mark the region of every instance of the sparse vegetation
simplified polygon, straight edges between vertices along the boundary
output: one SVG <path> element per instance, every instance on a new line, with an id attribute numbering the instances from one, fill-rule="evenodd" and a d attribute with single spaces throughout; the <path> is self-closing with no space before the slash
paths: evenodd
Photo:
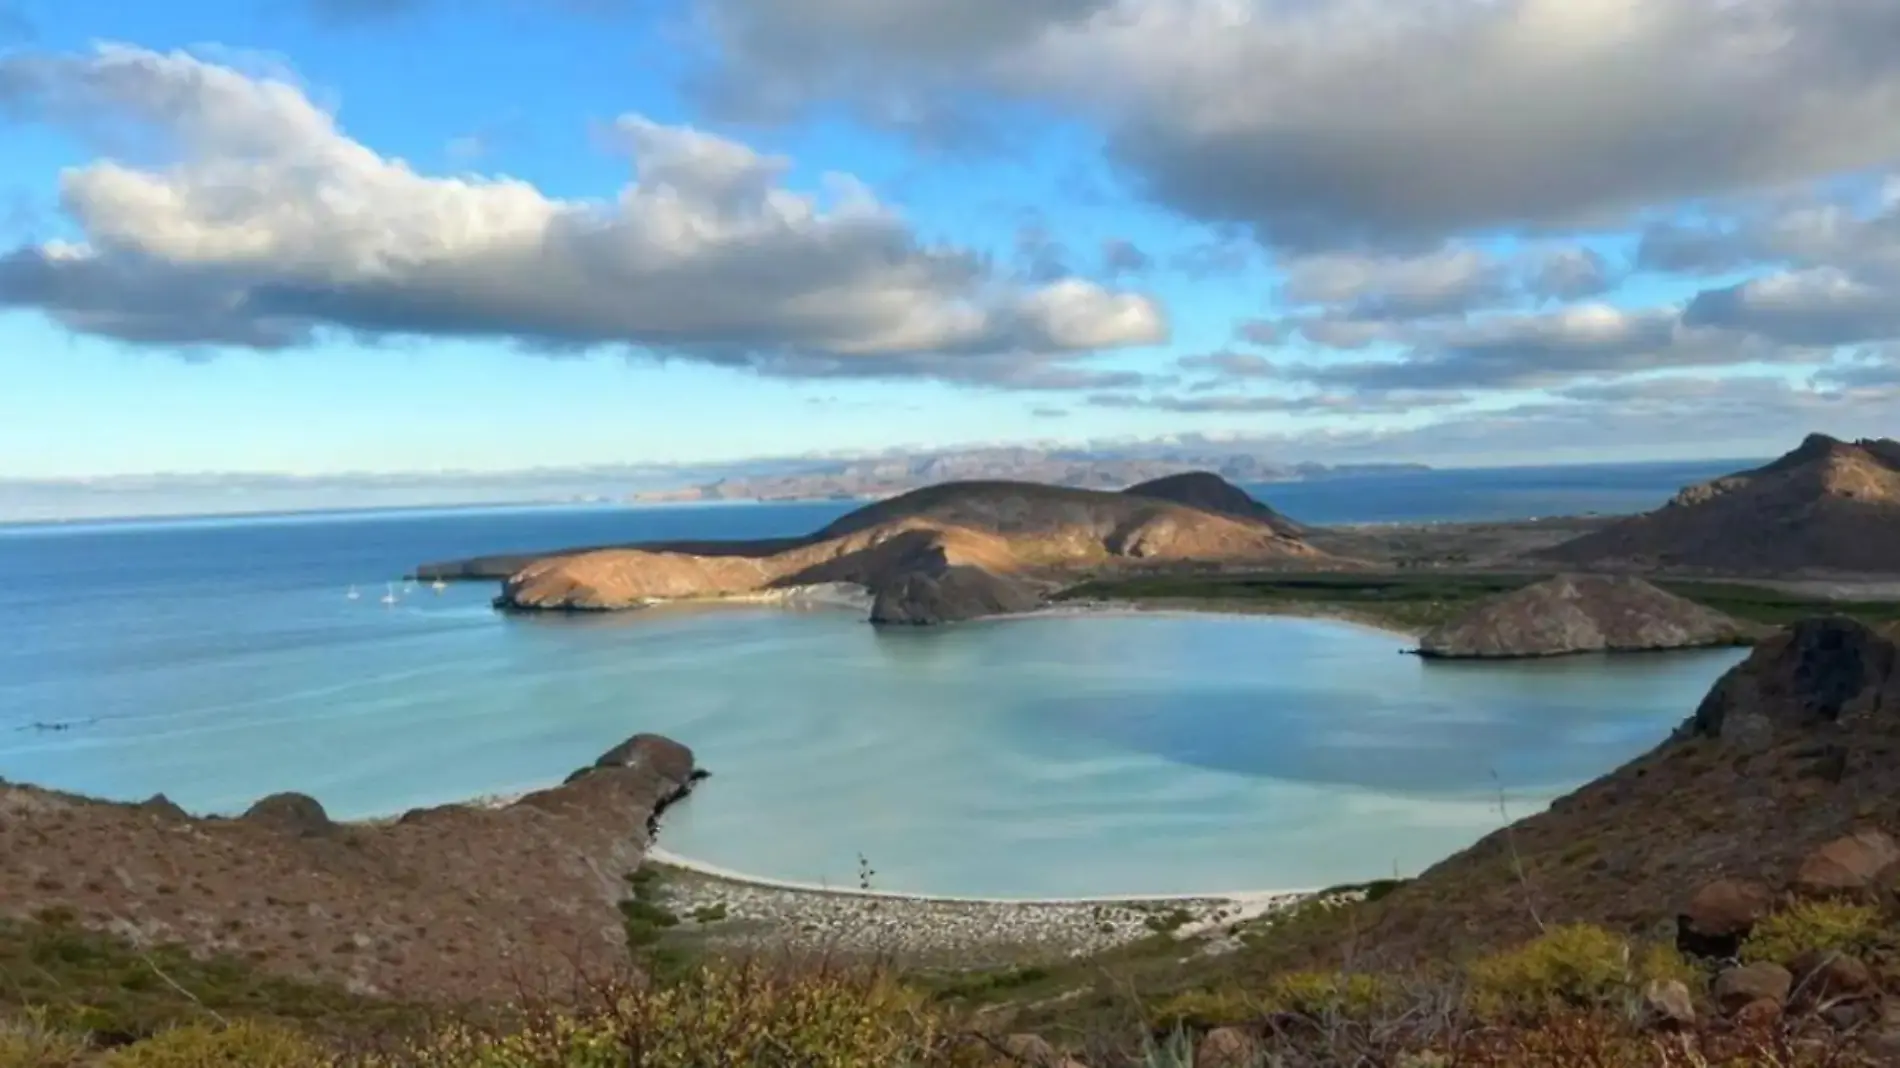
<path id="1" fill-rule="evenodd" d="M 1467 968 L 1469 1006 L 1479 1018 L 1530 1021 L 1569 1011 L 1592 1011 L 1618 1007 L 1635 997 L 1649 980 L 1695 980 L 1695 969 L 1668 947 L 1640 948 L 1602 928 L 1584 924 L 1556 926 L 1525 945 L 1479 959 Z"/>
<path id="2" fill-rule="evenodd" d="M 1747 961 L 1765 961 L 1786 965 L 1809 950 L 1857 954 L 1869 952 L 1892 937 L 1884 928 L 1883 918 L 1878 908 L 1858 903 L 1834 901 L 1803 901 L 1769 917 L 1756 926 L 1742 946 L 1742 958 Z"/>

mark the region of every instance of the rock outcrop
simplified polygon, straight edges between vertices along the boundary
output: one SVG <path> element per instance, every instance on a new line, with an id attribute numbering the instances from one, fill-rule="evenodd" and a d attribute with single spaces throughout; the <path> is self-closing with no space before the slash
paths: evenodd
<path id="1" fill-rule="evenodd" d="M 1606 651 L 1640 651 L 1744 644 L 1756 631 L 1752 626 L 1633 577 L 1596 575 L 1563 575 L 1485 600 L 1465 615 L 1434 628 L 1421 638 L 1418 654 L 1435 658 L 1523 658 Z"/>
<path id="2" fill-rule="evenodd" d="M 745 597 L 818 585 L 851 584 L 872 593 L 874 622 L 935 623 L 1024 610 L 1039 604 L 1043 589 L 1076 570 L 1189 563 L 1243 563 L 1254 566 L 1341 564 L 1269 520 L 1272 514 L 1236 516 L 1137 495 L 1013 483 L 957 483 L 933 487 L 859 509 L 790 547 L 773 542 L 773 552 L 686 552 L 648 548 L 609 549 L 551 556 L 525 565 L 506 580 L 496 605 L 509 610 L 619 610 L 674 600 Z M 1199 493 L 1222 497 L 1201 479 Z"/>
<path id="3" fill-rule="evenodd" d="M 877 589 L 869 620 L 874 623 L 924 625 L 1025 612 L 1037 607 L 1043 599 L 1035 588 L 1007 576 L 993 574 L 976 567 L 949 567 L 937 572 L 910 572 L 894 576 Z"/>
<path id="4" fill-rule="evenodd" d="M 1572 566 L 1691 569 L 1742 575 L 1804 572 L 1900 573 L 1900 442 L 1885 439 L 1845 442 L 1815 433 L 1794 450 L 1768 465 L 1686 488 L 1660 510 L 1629 518 L 1533 555 Z"/>
<path id="5" fill-rule="evenodd" d="M 240 818 L 195 818 L 168 807 L 107 802 L 20 785 L 0 786 L 0 915 L 24 919 L 52 906 L 71 910 L 81 922 L 133 938 L 250 956 L 269 972 L 342 984 L 356 991 L 422 1000 L 507 999 L 526 989 L 567 989 L 577 969 L 603 975 L 626 966 L 627 954 L 618 903 L 628 895 L 624 876 L 639 867 L 650 843 L 653 817 L 699 778 L 690 750 L 662 737 L 642 734 L 615 748 L 567 783 L 498 807 L 450 805 L 412 811 L 396 819 L 371 823 L 331 822 L 315 799 L 290 793 L 266 798 Z"/>
<path id="6" fill-rule="evenodd" d="M 1705 884 L 1724 878 L 1762 885 L 1779 901 L 1793 890 L 1804 867 L 1815 880 L 1826 856 L 1857 877 L 1886 855 L 1879 838 L 1855 850 L 1821 847 L 1871 828 L 1900 828 L 1900 651 L 1891 639 L 1853 620 L 1830 617 L 1803 621 L 1758 641 L 1746 659 L 1726 673 L 1681 728 L 1654 749 L 1426 870 L 1355 916 L 1353 952 L 1386 965 L 1447 959 L 1526 942 L 1545 923 L 1593 922 L 1617 931 L 1651 932 L 1693 915 L 1708 929 L 1687 932 L 1704 940 L 1733 939 L 1762 905 L 1757 892 L 1744 886 L 1698 901 Z M 1318 933 L 1308 943 L 1292 937 L 1274 966 L 1305 967 L 1338 960 L 1341 944 Z M 1874 877 L 1880 887 L 1900 884 L 1900 866 Z"/>

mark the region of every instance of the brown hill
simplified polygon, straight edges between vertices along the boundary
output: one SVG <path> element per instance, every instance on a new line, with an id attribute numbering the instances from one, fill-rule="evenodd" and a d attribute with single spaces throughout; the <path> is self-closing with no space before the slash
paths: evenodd
<path id="1" fill-rule="evenodd" d="M 1298 536 L 1304 533 L 1304 527 L 1279 513 L 1213 472 L 1197 471 L 1164 476 L 1127 487 L 1122 492 L 1129 495 L 1168 501 L 1211 513 L 1260 522 L 1287 536 Z"/>
<path id="2" fill-rule="evenodd" d="M 1771 636 L 1721 679 L 1675 735 L 1652 751 L 1434 866 L 1382 899 L 1355 911 L 1354 931 L 1326 930 L 1281 946 L 1268 966 L 1299 958 L 1337 963 L 1348 941 L 1367 968 L 1457 959 L 1533 937 L 1541 924 L 1588 921 L 1651 937 L 1670 927 L 1695 889 L 1725 874 L 1785 886 L 1808 851 L 1862 826 L 1900 827 L 1900 651 L 1892 639 L 1844 617 L 1804 621 Z"/>
<path id="3" fill-rule="evenodd" d="M 455 805 L 413 811 L 394 821 L 372 824 L 331 824 L 316 801 L 296 794 L 268 797 L 240 819 L 192 818 L 161 797 L 142 804 L 113 803 L 0 782 L 0 915 L 19 919 L 49 908 L 71 909 L 81 923 L 134 939 L 249 957 L 270 973 L 339 983 L 357 992 L 430 1000 L 501 997 L 572 982 L 576 965 L 597 974 L 624 964 L 627 952 L 619 902 L 629 895 L 622 877 L 640 867 L 658 811 L 685 793 L 696 776 L 691 751 L 666 739 L 642 734 L 609 752 L 564 784 L 495 809 Z"/>
<path id="4" fill-rule="evenodd" d="M 1259 518 L 1240 518 L 1137 495 L 1007 482 L 972 482 L 929 487 L 853 511 L 797 544 L 762 553 L 669 551 L 635 547 L 553 556 L 529 564 L 508 578 L 498 603 L 507 609 L 600 610 L 630 608 L 670 599 L 741 596 L 825 583 L 848 583 L 863 587 L 890 609 L 874 616 L 887 621 L 936 622 L 1032 606 L 1037 591 L 1073 571 L 1129 564 L 1244 563 L 1253 565 L 1342 563 Z"/>
<path id="5" fill-rule="evenodd" d="M 1437 658 L 1521 658 L 1608 651 L 1639 651 L 1743 644 L 1754 635 L 1755 628 L 1717 611 L 1669 593 L 1641 579 L 1627 576 L 1563 575 L 1484 600 L 1464 615 L 1435 627 L 1420 639 L 1419 655 Z"/>
<path id="6" fill-rule="evenodd" d="M 1864 573 L 1900 573 L 1900 442 L 1886 439 L 1845 442 L 1815 433 L 1793 451 L 1768 465 L 1686 488 L 1661 509 L 1627 519 L 1533 555 L 1544 559 L 1581 566 L 1688 568 L 1738 574 L 1820 571 Z"/>

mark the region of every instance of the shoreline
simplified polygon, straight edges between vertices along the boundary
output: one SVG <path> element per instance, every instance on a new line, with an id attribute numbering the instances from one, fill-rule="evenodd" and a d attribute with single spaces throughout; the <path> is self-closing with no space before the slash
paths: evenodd
<path id="1" fill-rule="evenodd" d="M 1363 896 L 1350 891 L 1323 897 L 1317 892 L 1254 891 L 1223 894 L 1123 895 L 1045 899 L 980 898 L 810 884 L 738 873 L 651 847 L 640 869 L 657 872 L 653 900 L 676 917 L 667 937 L 700 950 L 743 954 L 790 951 L 862 957 L 959 972 L 1042 966 L 1077 960 L 1154 941 L 1158 952 L 1216 955 L 1239 947 L 1245 927 L 1313 901 Z"/>

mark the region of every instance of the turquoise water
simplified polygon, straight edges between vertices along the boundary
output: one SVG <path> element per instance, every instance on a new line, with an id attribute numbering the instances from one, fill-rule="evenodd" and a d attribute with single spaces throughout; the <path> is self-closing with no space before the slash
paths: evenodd
<path id="1" fill-rule="evenodd" d="M 230 812 L 274 790 L 308 791 L 344 817 L 547 785 L 632 732 L 659 731 L 691 744 L 715 776 L 667 821 L 665 847 L 722 867 L 791 880 L 853 884 L 862 853 L 887 889 L 998 896 L 1092 895 L 1302 887 L 1415 871 L 1498 826 L 1500 787 L 1513 818 L 1652 745 L 1683 719 L 1736 651 L 1509 665 L 1434 665 L 1396 654 L 1401 638 L 1346 625 L 1287 619 L 1163 616 L 1022 619 L 923 631 L 877 631 L 849 613 L 724 608 L 561 619 L 499 617 L 488 609 L 489 587 L 418 588 L 382 606 L 383 582 L 424 558 L 662 536 L 758 536 L 807 530 L 849 507 L 843 504 L 364 515 L 0 529 L 0 777 L 133 799 L 163 791 L 192 810 Z"/>

